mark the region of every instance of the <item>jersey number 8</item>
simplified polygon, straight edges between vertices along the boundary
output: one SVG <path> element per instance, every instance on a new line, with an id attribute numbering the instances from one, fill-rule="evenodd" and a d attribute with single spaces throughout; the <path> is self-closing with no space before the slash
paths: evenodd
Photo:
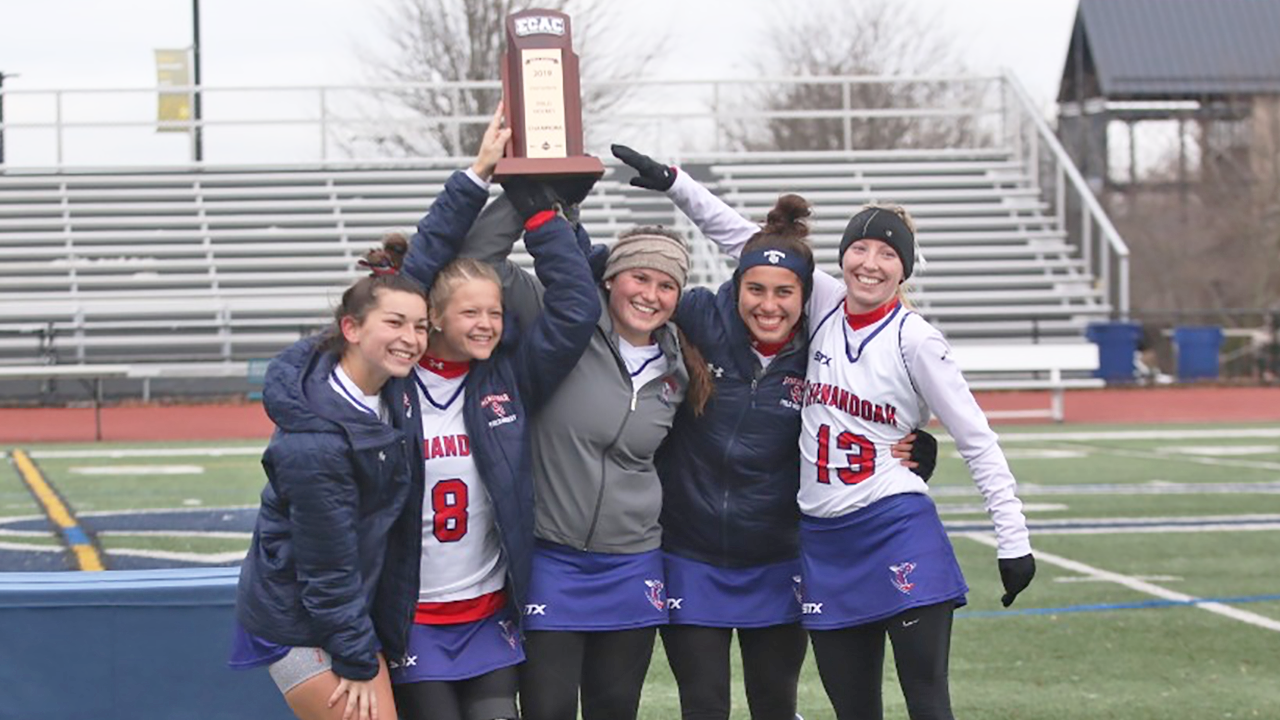
<path id="1" fill-rule="evenodd" d="M 468 512 L 469 498 L 467 485 L 459 478 L 438 481 L 431 489 L 431 504 L 433 512 L 432 533 L 439 542 L 455 542 L 460 540 L 466 535 L 468 528 Z"/>

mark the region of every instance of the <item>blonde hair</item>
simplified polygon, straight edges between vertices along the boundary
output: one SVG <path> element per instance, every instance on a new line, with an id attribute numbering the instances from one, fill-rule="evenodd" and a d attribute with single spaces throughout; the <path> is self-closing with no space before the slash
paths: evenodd
<path id="1" fill-rule="evenodd" d="M 502 291 L 502 283 L 495 269 L 488 264 L 473 258 L 456 258 L 438 272 L 428 294 L 428 310 L 434 312 L 442 312 L 447 306 L 457 288 L 466 282 L 474 280 L 483 280 L 491 282 Z M 433 325 L 432 332 L 438 331 Z"/>

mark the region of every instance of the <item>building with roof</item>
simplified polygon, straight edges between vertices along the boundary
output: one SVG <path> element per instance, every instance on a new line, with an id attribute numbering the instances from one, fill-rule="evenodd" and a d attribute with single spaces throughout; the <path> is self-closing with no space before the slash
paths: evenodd
<path id="1" fill-rule="evenodd" d="M 1233 181 L 1280 177 L 1280 41 L 1280 0 L 1081 0 L 1059 90 L 1059 137 L 1096 192 L 1145 182 L 1139 171 L 1143 150 L 1140 125 L 1153 122 L 1176 126 L 1177 160 L 1176 186 L 1226 179 Z M 1110 145 L 1127 146 L 1128 158 L 1120 151 Z"/>

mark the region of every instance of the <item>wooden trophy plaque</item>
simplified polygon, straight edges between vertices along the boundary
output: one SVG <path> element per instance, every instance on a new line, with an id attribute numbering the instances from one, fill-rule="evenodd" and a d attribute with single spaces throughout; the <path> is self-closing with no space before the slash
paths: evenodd
<path id="1" fill-rule="evenodd" d="M 572 48 L 569 16 L 558 11 L 531 9 L 508 15 L 506 22 L 507 46 L 502 58 L 501 74 L 507 127 L 512 128 L 512 138 L 494 172 L 494 180 L 523 175 L 548 176 L 603 176 L 604 166 L 598 158 L 584 155 L 578 59 Z"/>

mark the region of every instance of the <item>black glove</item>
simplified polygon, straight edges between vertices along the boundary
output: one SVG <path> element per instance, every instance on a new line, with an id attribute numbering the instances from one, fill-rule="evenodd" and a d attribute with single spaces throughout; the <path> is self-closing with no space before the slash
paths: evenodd
<path id="1" fill-rule="evenodd" d="M 937 441 L 935 437 L 922 429 L 911 430 L 916 436 L 912 446 L 911 454 L 909 459 L 918 464 L 912 471 L 928 483 L 936 467 L 937 459 Z"/>
<path id="2" fill-rule="evenodd" d="M 528 220 L 540 212 L 559 209 L 560 199 L 552 187 L 545 182 L 526 176 L 517 176 L 509 178 L 501 183 L 506 196 L 516 210 L 524 220 Z"/>
<path id="3" fill-rule="evenodd" d="M 639 175 L 630 179 L 630 185 L 637 187 L 664 192 L 670 189 L 676 178 L 676 170 L 634 150 L 626 146 L 618 144 L 612 144 L 611 149 L 614 156 L 637 171 Z"/>
<path id="4" fill-rule="evenodd" d="M 1013 603 L 1018 594 L 1025 590 L 1035 576 L 1036 569 L 1033 554 L 1029 554 L 1017 558 L 999 559 L 998 562 L 1000 575 L 1005 592 L 1001 599 L 1002 605 L 1007 608 Z"/>
<path id="5" fill-rule="evenodd" d="M 593 176 L 565 176 L 548 178 L 548 181 L 564 208 L 578 206 L 588 196 L 598 179 Z"/>

